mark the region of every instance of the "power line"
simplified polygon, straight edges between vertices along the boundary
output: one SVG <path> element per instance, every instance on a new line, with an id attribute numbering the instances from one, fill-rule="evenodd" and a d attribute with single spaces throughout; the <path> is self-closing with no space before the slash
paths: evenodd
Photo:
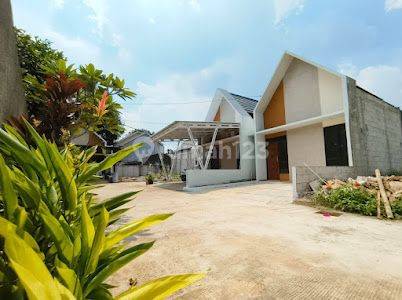
<path id="1" fill-rule="evenodd" d="M 206 103 L 210 103 L 213 101 L 195 101 L 191 102 L 162 102 L 156 103 L 158 102 L 146 103 L 130 103 L 130 105 L 177 105 L 194 104 Z"/>
<path id="2" fill-rule="evenodd" d="M 142 121 L 138 122 L 139 121 L 134 121 L 135 123 L 140 124 L 147 124 L 162 125 L 168 125 L 169 123 L 152 122 L 146 122 Z M 122 125 L 125 127 L 127 127 L 133 129 L 138 129 L 130 125 L 124 124 Z"/>

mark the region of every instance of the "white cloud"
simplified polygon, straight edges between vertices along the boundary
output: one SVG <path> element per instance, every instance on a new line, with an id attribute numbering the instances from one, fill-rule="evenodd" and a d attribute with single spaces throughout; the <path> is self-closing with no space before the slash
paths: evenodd
<path id="1" fill-rule="evenodd" d="M 201 10 L 201 6 L 200 5 L 199 0 L 189 0 L 189 4 L 196 10 L 199 11 Z"/>
<path id="2" fill-rule="evenodd" d="M 304 7 L 305 1 L 306 0 L 274 0 L 275 17 L 275 21 L 274 22 L 276 25 L 281 23 L 292 13 L 297 13 L 302 11 Z"/>
<path id="3" fill-rule="evenodd" d="M 146 128 L 155 131 L 176 120 L 204 120 L 208 109 L 216 88 L 219 88 L 216 83 L 223 77 L 229 76 L 231 77 L 238 72 L 237 58 L 230 58 L 219 60 L 211 65 L 194 72 L 188 73 L 180 73 L 172 74 L 153 83 L 138 82 L 135 91 L 138 95 L 137 100 L 133 101 L 141 101 L 146 105 L 130 105 L 130 103 L 123 103 L 124 107 L 122 116 L 123 122 L 131 127 L 137 127 Z M 158 103 L 172 103 L 169 105 L 158 105 Z M 199 103 L 184 104 L 187 102 L 197 102 Z"/>
<path id="4" fill-rule="evenodd" d="M 338 65 L 338 68 L 339 72 L 352 78 L 357 78 L 359 72 L 358 67 L 351 63 L 342 63 Z"/>
<path id="5" fill-rule="evenodd" d="M 385 0 L 385 9 L 387 12 L 398 9 L 402 9 L 402 0 Z"/>
<path id="6" fill-rule="evenodd" d="M 372 92 L 386 101 L 398 107 L 402 107 L 402 69 L 398 67 L 385 65 L 370 66 L 360 70 L 352 64 L 343 64 L 339 66 L 339 70 L 344 73 L 344 74 L 356 79 L 357 83 L 362 87 Z"/>
<path id="7" fill-rule="evenodd" d="M 64 7 L 64 0 L 51 0 L 51 2 L 56 8 L 60 9 Z"/>
<path id="8" fill-rule="evenodd" d="M 151 18 L 148 19 L 149 23 L 152 24 L 156 24 L 156 23 L 155 19 L 151 17 Z"/>
<path id="9" fill-rule="evenodd" d="M 50 30 L 43 32 L 44 36 L 50 40 L 54 44 L 54 48 L 58 49 L 63 51 L 67 58 L 72 62 L 79 64 L 86 64 L 89 62 L 93 61 L 97 62 L 101 59 L 99 59 L 101 51 L 99 47 L 79 37 L 69 37 L 58 32 Z"/>
<path id="10" fill-rule="evenodd" d="M 96 25 L 96 29 L 95 31 L 98 35 L 102 37 L 103 35 L 104 26 L 108 21 L 107 15 L 108 7 L 106 0 L 84 0 L 83 3 L 92 10 L 92 14 L 88 16 L 90 19 L 94 21 Z"/>

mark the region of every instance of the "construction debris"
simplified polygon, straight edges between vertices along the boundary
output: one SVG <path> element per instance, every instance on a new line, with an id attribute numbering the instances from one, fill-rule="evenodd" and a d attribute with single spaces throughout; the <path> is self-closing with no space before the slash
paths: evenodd
<path id="1" fill-rule="evenodd" d="M 312 191 L 315 192 L 321 189 L 322 185 L 322 181 L 320 180 L 315 180 L 311 182 L 310 181 L 309 185 Z"/>
<path id="2" fill-rule="evenodd" d="M 393 203 L 402 197 L 402 176 L 381 176 L 380 170 L 375 170 L 375 177 L 369 176 L 357 176 L 356 179 L 350 178 L 346 181 L 344 181 L 337 179 L 332 179 L 324 181 L 322 180 L 317 180 L 313 181 L 309 184 L 311 189 L 315 192 L 321 188 L 316 185 L 320 182 L 322 190 L 326 193 L 339 188 L 347 184 L 351 185 L 355 188 L 363 188 L 376 197 L 377 201 L 377 217 L 382 218 L 381 209 L 385 209 L 385 214 L 389 219 L 393 219 L 394 215 L 391 208 Z"/>
<path id="3" fill-rule="evenodd" d="M 384 206 L 386 212 L 387 218 L 392 219 L 394 218 L 390 204 L 388 198 L 388 196 L 384 187 L 383 181 L 381 177 L 380 171 L 377 168 L 375 171 L 376 178 L 378 183 L 379 189 Z"/>

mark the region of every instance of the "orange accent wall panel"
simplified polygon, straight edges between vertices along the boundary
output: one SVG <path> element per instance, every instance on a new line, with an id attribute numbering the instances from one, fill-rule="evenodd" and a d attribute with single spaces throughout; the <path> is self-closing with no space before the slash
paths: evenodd
<path id="1" fill-rule="evenodd" d="M 264 128 L 267 129 L 286 124 L 285 116 L 284 95 L 284 86 L 282 81 L 279 85 L 277 89 L 271 99 L 264 113 Z"/>
<path id="2" fill-rule="evenodd" d="M 220 108 L 219 108 L 214 118 L 215 123 L 216 122 L 220 122 Z"/>

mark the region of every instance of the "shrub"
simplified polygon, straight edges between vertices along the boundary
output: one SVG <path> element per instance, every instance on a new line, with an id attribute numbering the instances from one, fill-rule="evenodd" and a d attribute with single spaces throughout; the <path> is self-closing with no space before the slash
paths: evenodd
<path id="1" fill-rule="evenodd" d="M 107 278 L 122 267 L 151 248 L 154 242 L 145 243 L 129 247 L 123 242 L 129 236 L 169 218 L 172 214 L 163 214 L 153 215 L 140 220 L 135 220 L 112 231 L 108 226 L 117 221 L 127 209 L 120 207 L 129 202 L 136 192 L 131 192 L 96 203 L 91 190 L 95 187 L 90 183 L 100 171 L 107 169 L 137 149 L 140 145 L 132 146 L 110 155 L 101 163 L 88 163 L 96 149 L 92 148 L 73 156 L 68 146 L 60 152 L 55 144 L 39 136 L 29 123 L 24 122 L 34 145 L 29 146 L 15 128 L 4 124 L 5 130 L 0 129 L 0 278 L 0 298 L 5 299 L 23 298 L 38 299 L 111 299 L 110 286 L 104 282 Z M 117 297 L 117 299 L 150 299 L 166 296 L 201 278 L 201 274 L 189 274 L 161 278 L 131 289 Z"/>
<path id="2" fill-rule="evenodd" d="M 398 198 L 391 203 L 392 210 L 394 214 L 398 215 L 398 218 L 402 218 L 402 197 Z"/>
<path id="3" fill-rule="evenodd" d="M 152 174 L 147 174 L 145 177 L 146 184 L 153 184 L 154 182 L 155 176 Z"/>
<path id="4" fill-rule="evenodd" d="M 343 211 L 348 212 L 361 214 L 370 216 L 375 215 L 377 211 L 376 196 L 369 192 L 365 189 L 363 187 L 357 188 L 350 184 L 347 184 L 335 189 L 328 192 L 320 191 L 314 195 L 314 199 L 315 203 L 321 205 Z"/>

